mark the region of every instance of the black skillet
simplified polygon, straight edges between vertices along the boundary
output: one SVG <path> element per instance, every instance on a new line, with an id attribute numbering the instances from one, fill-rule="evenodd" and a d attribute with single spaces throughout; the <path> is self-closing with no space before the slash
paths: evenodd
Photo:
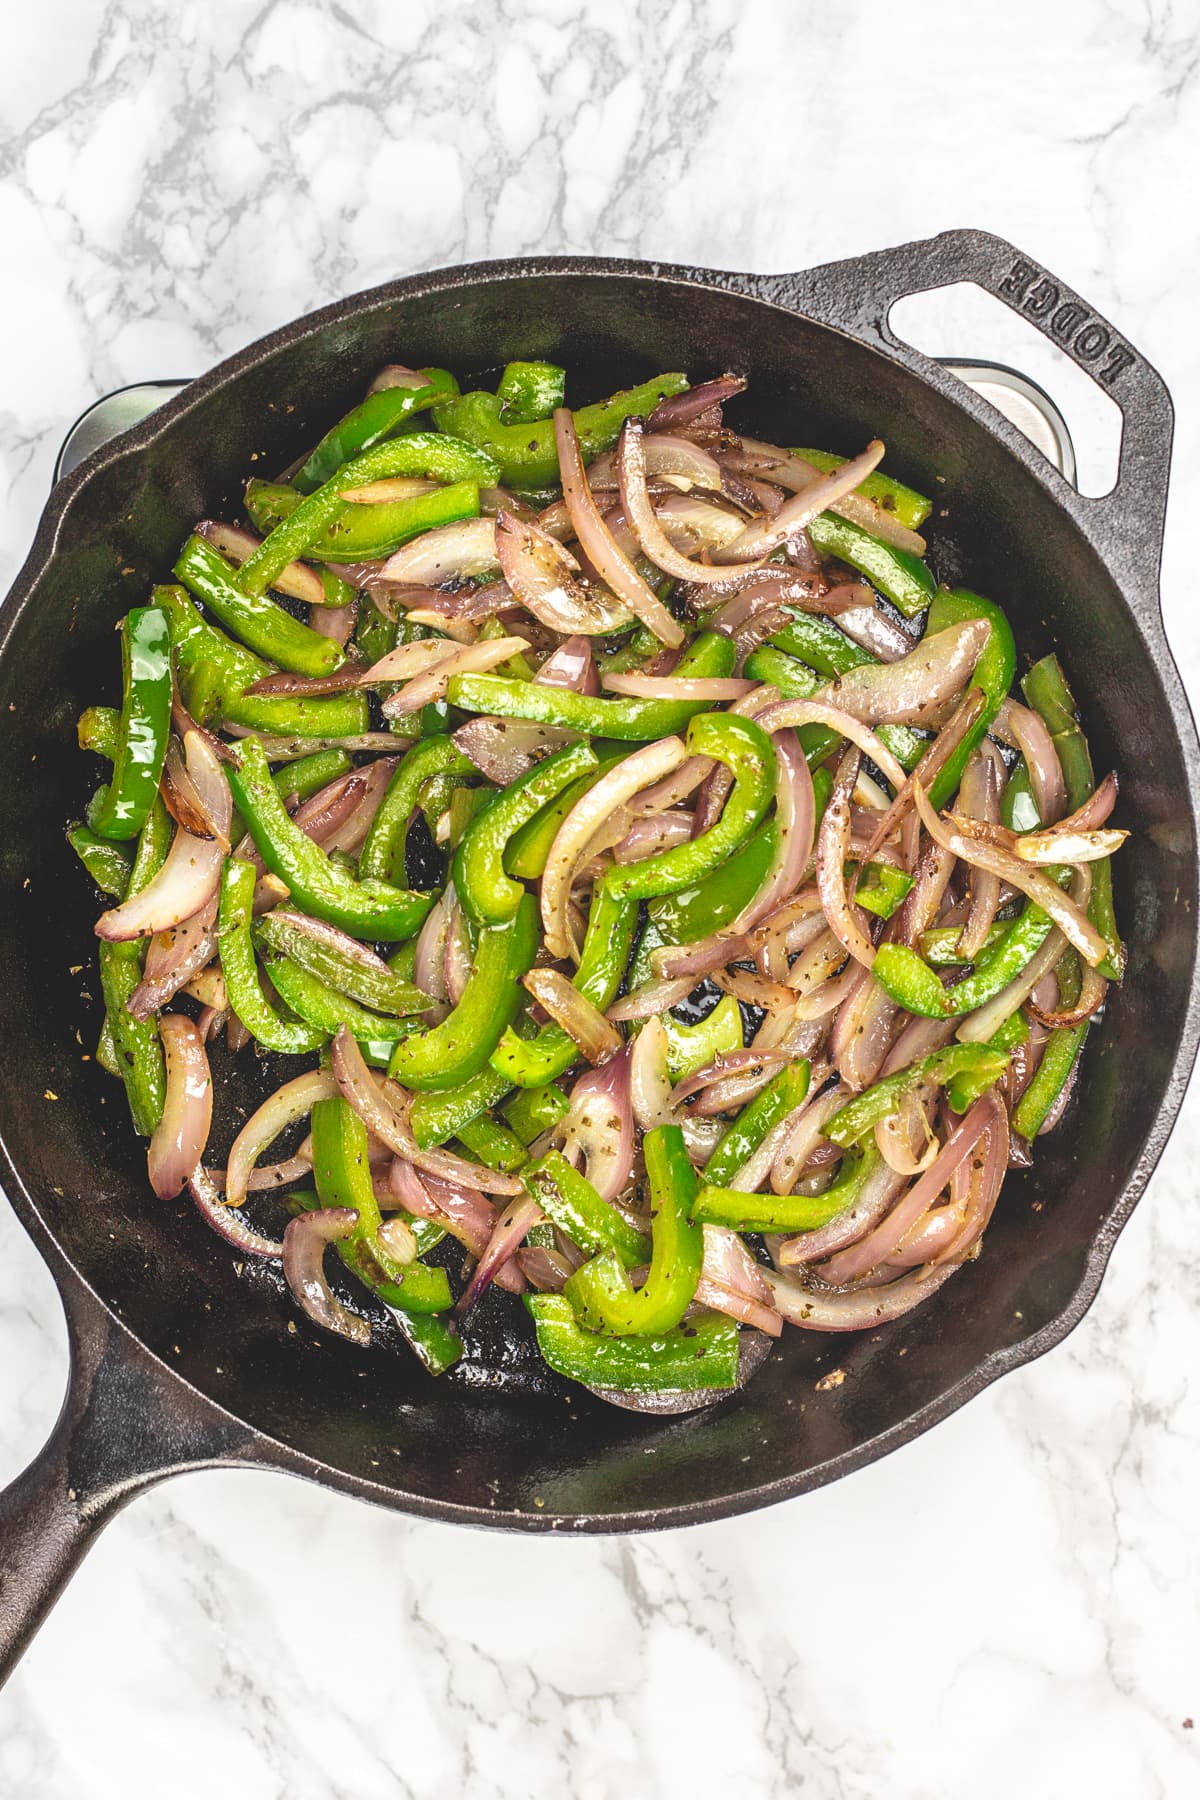
<path id="1" fill-rule="evenodd" d="M 438 271 L 356 296 L 271 335 L 196 382 L 144 424 L 96 453 L 55 490 L 28 561 L 0 615 L 0 870 L 0 1180 L 60 1286 L 69 1325 L 72 1373 L 62 1415 L 44 1451 L 0 1499 L 0 1669 L 10 1669 L 99 1527 L 134 1494 L 177 1471 L 239 1464 L 289 1471 L 401 1510 L 467 1524 L 566 1532 L 644 1529 L 722 1517 L 803 1492 L 887 1453 L 1066 1335 L 1091 1303 L 1112 1247 L 1167 1141 L 1196 1051 L 1197 735 L 1161 626 L 1158 583 L 1172 408 L 1160 378 L 1089 306 L 1011 247 L 984 233 L 962 231 L 797 275 L 761 276 L 595 260 L 517 261 Z M 1012 1179 L 980 1260 L 963 1271 L 926 1307 L 878 1333 L 837 1340 L 791 1331 L 748 1388 L 713 1410 L 675 1418 L 637 1417 L 543 1375 L 518 1311 L 496 1295 L 460 1372 L 433 1384 L 385 1330 L 370 1355 L 302 1326 L 274 1276 L 239 1264 L 188 1205 L 156 1202 L 119 1093 L 85 1056 L 97 1032 L 89 892 L 62 838 L 64 820 L 80 812 L 92 772 L 73 744 L 77 712 L 114 691 L 113 623 L 167 567 L 190 522 L 232 504 L 246 470 L 283 468 L 360 395 L 373 369 L 390 359 L 472 373 L 531 354 L 566 362 L 585 398 L 669 367 L 751 376 L 743 417 L 761 435 L 854 450 L 878 432 L 894 472 L 939 497 L 932 552 L 943 578 L 967 577 L 1005 602 L 1027 657 L 1058 646 L 1087 719 L 1098 768 L 1122 771 L 1121 817 L 1138 835 L 1117 868 L 1117 902 L 1129 941 L 1129 973 L 1088 1053 L 1083 1089 L 1031 1174 Z M 888 330 L 889 309 L 901 295 L 971 279 L 1030 319 L 1105 387 L 1125 415 L 1118 487 L 1104 500 L 1082 499 L 996 411 Z M 838 1366 L 845 1380 L 817 1393 L 819 1372 Z"/>

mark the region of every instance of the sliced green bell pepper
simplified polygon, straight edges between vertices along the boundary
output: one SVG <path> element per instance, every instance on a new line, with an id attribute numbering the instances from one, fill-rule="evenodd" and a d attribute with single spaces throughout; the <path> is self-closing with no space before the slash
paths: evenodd
<path id="1" fill-rule="evenodd" d="M 454 889 L 469 917 L 480 925 L 499 922 L 514 916 L 525 889 L 504 871 L 503 859 L 513 834 L 536 817 L 546 805 L 556 799 L 568 785 L 597 768 L 597 758 L 587 742 L 564 747 L 511 782 L 467 828 L 453 858 Z"/>
<path id="2" fill-rule="evenodd" d="M 529 1193 L 536 1199 L 552 1222 L 578 1247 L 591 1255 L 610 1250 L 626 1268 L 640 1266 L 651 1260 L 651 1242 L 600 1196 L 594 1186 L 558 1151 L 552 1151 L 524 1169 L 522 1178 Z"/>
<path id="3" fill-rule="evenodd" d="M 74 824 L 66 831 L 67 840 L 96 885 L 104 892 L 118 899 L 125 897 L 134 856 L 120 844 L 100 838 L 82 824 Z"/>
<path id="4" fill-rule="evenodd" d="M 808 646 L 814 659 L 827 666 L 835 662 L 849 669 L 878 661 L 822 618 L 812 615 L 800 615 L 794 628 L 789 626 L 778 632 L 772 642 L 753 653 L 744 666 L 747 676 L 775 685 L 783 698 L 811 698 L 822 684 L 813 672 L 818 662 L 812 664 L 779 647 L 785 639 Z M 928 745 L 928 734 L 908 725 L 883 725 L 876 727 L 878 737 L 908 772 L 916 766 Z M 842 740 L 832 727 L 811 723 L 799 728 L 798 737 L 810 768 L 823 761 Z M 810 635 L 809 626 L 826 627 L 835 642 L 819 632 Z"/>
<path id="5" fill-rule="evenodd" d="M 935 1018 L 961 1017 L 983 1005 L 1019 975 L 1053 929 L 1053 920 L 1039 907 L 1030 903 L 977 962 L 971 974 L 950 988 L 944 987 L 932 969 L 909 946 L 887 943 L 879 945 L 872 967 L 873 976 L 891 997 L 908 1011 Z M 1065 884 L 1072 871 L 1054 865 L 1046 871 Z"/>
<path id="6" fill-rule="evenodd" d="M 286 957 L 337 992 L 379 1012 L 395 1015 L 415 1014 L 428 1009 L 431 1000 L 414 985 L 389 970 L 365 966 L 333 946 L 316 941 L 296 926 L 282 911 L 272 911 L 259 919 L 255 928 L 255 938 L 270 953 Z M 385 1030 L 369 1034 L 380 1037 L 389 1035 Z"/>
<path id="7" fill-rule="evenodd" d="M 475 767 L 449 736 L 439 735 L 421 740 L 409 750 L 393 773 L 362 847 L 359 860 L 360 873 L 364 877 L 403 884 L 406 879 L 406 851 L 408 827 L 423 784 L 433 775 L 469 776 L 477 774 Z"/>
<path id="8" fill-rule="evenodd" d="M 504 867 L 508 873 L 522 880 L 537 880 L 544 872 L 551 848 L 563 821 L 580 798 L 612 767 L 630 753 L 624 744 L 615 749 L 598 749 L 594 743 L 592 747 L 597 758 L 596 767 L 588 774 L 575 781 L 537 815 L 515 833 L 509 843 L 504 858 Z"/>
<path id="9" fill-rule="evenodd" d="M 659 1015 L 666 1037 L 667 1072 L 673 1082 L 682 1081 L 710 1063 L 720 1054 L 727 1054 L 743 1047 L 743 1024 L 741 1010 L 734 996 L 726 993 L 704 1018 L 691 1025 L 682 1024 L 669 1009 Z"/>
<path id="10" fill-rule="evenodd" d="M 651 898 L 646 911 L 661 934 L 661 942 L 680 945 L 701 941 L 736 918 L 761 887 L 774 852 L 775 827 L 773 819 L 759 828 L 729 860 L 693 885 L 674 894 Z"/>
<path id="11" fill-rule="evenodd" d="M 326 1036 L 333 1036 L 344 1025 L 357 1040 L 373 1043 L 395 1043 L 421 1029 L 419 1018 L 382 1015 L 363 1007 L 287 955 L 268 951 L 262 956 L 263 967 L 283 1001 L 292 1012 Z M 255 929 L 255 940 L 259 942 L 261 934 Z"/>
<path id="12" fill-rule="evenodd" d="M 838 1216 L 856 1201 L 867 1179 L 882 1159 L 873 1141 L 863 1150 L 848 1151 L 833 1185 L 820 1195 L 749 1193 L 705 1184 L 701 1187 L 692 1213 L 695 1219 L 741 1232 L 791 1234 L 817 1229 Z"/>
<path id="13" fill-rule="evenodd" d="M 311 493 L 333 477 L 343 465 L 401 429 L 413 415 L 428 408 L 437 400 L 457 392 L 457 382 L 443 370 L 431 369 L 420 372 L 428 378 L 425 387 L 390 387 L 371 392 L 323 436 L 293 479 L 293 484 L 303 496 Z"/>
<path id="14" fill-rule="evenodd" d="M 252 903 L 259 873 L 253 864 L 233 857 L 227 859 L 223 871 L 218 920 L 220 955 L 230 1006 L 247 1030 L 266 1049 L 287 1054 L 306 1054 L 324 1045 L 329 1033 L 305 1022 L 283 1020 L 263 995 L 256 966 L 252 934 Z"/>
<path id="15" fill-rule="evenodd" d="M 389 501 L 341 503 L 331 522 L 319 531 L 303 554 L 308 558 L 350 563 L 384 557 L 427 530 L 479 515 L 479 481 L 475 479 L 452 482 L 424 493 Z M 259 531 L 268 539 L 297 516 L 305 498 L 292 486 L 251 479 L 245 491 L 245 508 Z M 333 480 L 333 490 L 351 485 L 349 468 Z"/>
<path id="16" fill-rule="evenodd" d="M 504 1104 L 501 1109 L 507 1121 L 522 1143 L 529 1146 L 545 1131 L 551 1129 L 569 1111 L 569 1100 L 552 1081 L 533 1088 L 519 1088 Z"/>
<path id="17" fill-rule="evenodd" d="M 987 732 L 1015 679 L 1016 655 L 1012 631 L 1004 612 L 994 603 L 966 589 L 939 589 L 932 603 L 926 625 L 927 634 L 933 634 L 961 622 L 983 618 L 990 626 L 990 636 L 971 676 L 971 686 L 982 690 L 986 700 L 981 714 L 931 784 L 929 798 L 936 809 L 945 806 L 958 789 L 968 759 Z"/>
<path id="18" fill-rule="evenodd" d="M 858 485 L 854 492 L 877 503 L 901 524 L 917 532 L 933 510 L 931 500 L 894 478 L 875 470 Z M 847 459 L 829 452 L 804 448 L 792 452 L 825 473 L 843 466 Z"/>
<path id="19" fill-rule="evenodd" d="M 555 484 L 559 478 L 559 466 L 552 421 L 546 418 L 534 423 L 504 423 L 502 398 L 477 390 L 434 406 L 433 417 L 439 429 L 480 448 L 498 464 L 499 474 L 494 479 L 519 490 L 539 490 Z M 574 421 L 585 463 L 612 446 L 626 417 L 648 415 L 661 399 L 685 391 L 689 384 L 683 374 L 666 374 L 575 412 Z"/>
<path id="20" fill-rule="evenodd" d="M 266 594 L 245 595 L 237 585 L 237 571 L 206 539 L 194 534 L 186 540 L 172 571 L 178 580 L 218 618 L 223 626 L 251 650 L 286 670 L 314 678 L 332 673 L 347 660 L 340 645 L 299 621 Z"/>
<path id="21" fill-rule="evenodd" d="M 103 839 L 118 841 L 136 837 L 145 824 L 156 798 L 169 734 L 172 695 L 171 644 L 167 615 L 158 605 L 132 609 L 121 623 L 123 701 L 114 749 L 114 765 L 109 782 L 97 791 L 88 808 L 87 820 L 90 830 Z"/>
<path id="22" fill-rule="evenodd" d="M 1083 1047 L 1091 1021 L 1086 1020 L 1076 1027 L 1052 1031 L 1038 1068 L 1012 1115 L 1012 1128 L 1021 1136 L 1031 1141 L 1036 1137 L 1071 1073 Z"/>
<path id="23" fill-rule="evenodd" d="M 519 980 L 533 964 L 539 941 L 537 906 L 531 895 L 525 896 L 512 920 L 480 929 L 473 965 L 460 1001 L 441 1023 L 396 1045 L 389 1067 L 390 1074 L 404 1086 L 420 1091 L 451 1089 L 481 1072 L 526 998 Z"/>
<path id="24" fill-rule="evenodd" d="M 836 557 L 856 569 L 907 617 L 916 617 L 928 607 L 936 588 L 934 577 L 924 561 L 910 552 L 892 548 L 858 525 L 826 511 L 807 527 L 812 543 L 821 555 Z"/>
<path id="25" fill-rule="evenodd" d="M 569 1301 L 558 1295 L 525 1295 L 525 1305 L 534 1319 L 539 1350 L 547 1365 L 558 1374 L 592 1386 L 632 1392 L 688 1391 L 735 1388 L 738 1378 L 739 1352 L 738 1327 L 732 1319 L 717 1313 L 702 1313 L 685 1327 L 649 1337 L 607 1337 L 581 1328 Z"/>
<path id="26" fill-rule="evenodd" d="M 860 1141 L 882 1120 L 895 1113 L 909 1093 L 926 1083 L 944 1085 L 953 1080 L 970 1079 L 972 1100 L 1002 1076 L 1009 1062 L 1008 1055 L 985 1044 L 952 1044 L 934 1052 L 874 1084 L 836 1112 L 825 1124 L 823 1136 L 846 1148 Z"/>
<path id="27" fill-rule="evenodd" d="M 497 387 L 497 395 L 502 407 L 501 418 L 504 424 L 529 424 L 549 419 L 555 410 L 565 405 L 566 370 L 560 366 L 540 361 L 513 361 L 506 366 Z"/>
<path id="28" fill-rule="evenodd" d="M 106 1016 L 96 1057 L 123 1080 L 135 1130 L 146 1136 L 152 1135 L 162 1115 L 166 1089 L 165 1064 L 156 1019 L 137 1020 L 128 1012 L 128 1002 L 142 977 L 146 941 L 111 942 L 100 941 L 99 962 Z M 125 892 L 131 897 L 142 891 L 162 867 L 173 835 L 173 824 L 160 797 L 156 797 L 140 834 Z"/>
<path id="29" fill-rule="evenodd" d="M 867 865 L 856 891 L 857 903 L 880 918 L 889 919 L 903 902 L 914 884 L 913 877 L 889 864 L 873 862 Z"/>
<path id="30" fill-rule="evenodd" d="M 809 1090 L 811 1071 L 807 1059 L 784 1067 L 746 1106 L 724 1134 L 705 1167 L 705 1183 L 718 1188 L 728 1182 L 756 1150 L 770 1131 L 806 1099 Z"/>
<path id="31" fill-rule="evenodd" d="M 652 1254 L 644 1285 L 635 1291 L 620 1257 L 611 1249 L 604 1251 L 572 1275 L 564 1291 L 586 1325 L 616 1335 L 654 1336 L 678 1326 L 694 1296 L 703 1260 L 703 1230 L 689 1219 L 698 1185 L 678 1126 L 659 1126 L 647 1133 L 643 1141 L 652 1223 Z"/>
<path id="32" fill-rule="evenodd" d="M 459 1132 L 457 1141 L 477 1161 L 490 1169 L 509 1174 L 516 1173 L 529 1161 L 528 1151 L 515 1134 L 495 1119 L 490 1112 L 485 1112 L 463 1125 Z"/>
<path id="33" fill-rule="evenodd" d="M 477 1073 L 448 1092 L 421 1092 L 415 1097 L 410 1116 L 410 1126 L 418 1146 L 428 1148 L 441 1144 L 464 1131 L 472 1121 L 482 1116 L 511 1090 L 511 1084 L 506 1077 L 486 1066 Z"/>

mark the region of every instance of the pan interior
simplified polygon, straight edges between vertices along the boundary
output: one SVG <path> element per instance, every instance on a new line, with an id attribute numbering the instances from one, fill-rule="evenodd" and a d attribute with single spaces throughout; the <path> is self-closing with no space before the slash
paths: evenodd
<path id="1" fill-rule="evenodd" d="M 915 376 L 851 339 L 737 293 L 644 275 L 559 273 L 385 291 L 350 303 L 335 322 L 281 334 L 230 380 L 201 384 L 188 407 L 144 451 L 100 461 L 70 505 L 46 571 L 9 606 L 0 672 L 0 703 L 10 779 L 0 786 L 0 1006 L 0 1087 L 6 1148 L 42 1218 L 97 1293 L 164 1362 L 251 1425 L 342 1473 L 391 1491 L 397 1504 L 619 1523 L 658 1509 L 734 1508 L 749 1490 L 817 1481 L 923 1411 L 964 1395 L 994 1352 L 1015 1348 L 1070 1310 L 1096 1237 L 1117 1216 L 1164 1097 L 1185 1018 L 1194 954 L 1195 857 L 1185 761 L 1156 667 L 1114 583 L 1059 505 L 986 430 Z M 930 538 L 939 574 L 973 584 L 1008 607 L 1025 662 L 1057 647 L 1082 708 L 1098 767 L 1122 772 L 1120 819 L 1138 834 L 1117 868 L 1117 904 L 1129 945 L 1129 974 L 1088 1050 L 1085 1082 L 1063 1128 L 1039 1150 L 1034 1172 L 1010 1178 L 982 1256 L 923 1309 L 877 1334 L 834 1339 L 790 1331 L 746 1393 L 704 1415 L 655 1421 L 613 1409 L 540 1373 L 521 1308 L 503 1295 L 486 1301 L 467 1368 L 435 1384 L 387 1327 L 367 1356 L 306 1326 L 270 1271 L 242 1264 L 185 1204 L 155 1201 L 119 1088 L 91 1060 L 100 1021 L 90 886 L 62 838 L 65 822 L 80 815 L 99 770 L 74 747 L 74 721 L 83 706 L 117 697 L 116 619 L 168 570 L 180 540 L 199 515 L 231 516 L 245 474 L 281 470 L 357 398 L 380 363 L 440 364 L 473 378 L 514 357 L 549 357 L 570 367 L 576 403 L 673 367 L 700 377 L 734 367 L 751 377 L 729 420 L 767 438 L 853 452 L 875 433 L 888 441 L 888 469 L 938 498 Z M 283 1078 L 268 1065 L 241 1079 L 239 1104 Z M 846 1380 L 816 1393 L 818 1374 L 837 1366 Z M 233 1115 L 213 1143 L 223 1156 Z"/>

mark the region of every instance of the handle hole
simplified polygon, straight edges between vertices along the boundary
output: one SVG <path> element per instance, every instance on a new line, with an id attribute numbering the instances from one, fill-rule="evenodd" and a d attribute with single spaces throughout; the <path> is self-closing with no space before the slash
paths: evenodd
<path id="1" fill-rule="evenodd" d="M 1098 498 L 1111 493 L 1116 484 L 1123 424 L 1120 408 L 1070 357 L 1029 322 L 982 288 L 968 281 L 901 298 L 892 307 L 888 322 L 897 337 L 926 354 L 949 360 L 978 359 L 1005 365 L 1025 375 L 1047 391 L 1064 418 L 1076 449 L 1078 490 L 1087 497 Z"/>

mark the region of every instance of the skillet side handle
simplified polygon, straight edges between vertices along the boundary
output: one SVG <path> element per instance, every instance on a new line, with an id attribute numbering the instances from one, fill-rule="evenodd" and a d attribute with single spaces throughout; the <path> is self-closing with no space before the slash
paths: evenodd
<path id="1" fill-rule="evenodd" d="M 177 1472 L 252 1460 L 253 1436 L 212 1408 L 165 1371 L 101 1310 L 85 1289 L 66 1291 L 71 1358 L 68 1391 L 53 1432 L 33 1462 L 0 1495 L 0 1684 L 6 1681 L 100 1529 L 136 1494 Z"/>
<path id="2" fill-rule="evenodd" d="M 779 302 L 880 346 L 941 387 L 953 379 L 893 334 L 888 321 L 892 306 L 902 297 L 969 280 L 998 298 L 1065 352 L 1116 402 L 1124 419 L 1117 481 L 1110 494 L 1097 498 L 1082 497 L 1063 484 L 1062 500 L 1109 563 L 1157 617 L 1159 606 L 1158 585 L 1173 430 L 1173 407 L 1161 375 L 1106 319 L 1058 278 L 1003 239 L 984 231 L 961 229 L 797 274 L 760 278 L 762 291 Z"/>

